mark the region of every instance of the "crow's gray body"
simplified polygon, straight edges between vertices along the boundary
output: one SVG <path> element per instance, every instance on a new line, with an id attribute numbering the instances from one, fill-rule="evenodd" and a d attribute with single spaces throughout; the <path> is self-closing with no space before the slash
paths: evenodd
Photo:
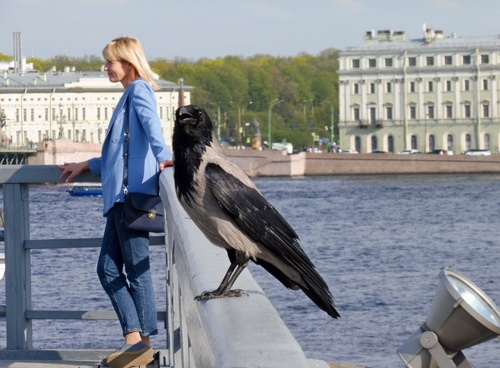
<path id="1" fill-rule="evenodd" d="M 327 285 L 317 272 L 313 264 L 300 246 L 299 237 L 286 221 L 262 195 L 244 172 L 225 156 L 213 133 L 211 121 L 204 110 L 195 106 L 187 106 L 177 109 L 173 140 L 174 162 L 174 176 L 176 191 L 179 201 L 190 217 L 212 243 L 226 249 L 231 262 L 231 266 L 218 289 L 201 295 L 199 299 L 205 299 L 232 295 L 231 288 L 235 280 L 250 260 L 262 266 L 290 289 L 301 289 L 322 309 L 335 318 L 340 317 L 334 306 L 333 299 Z M 236 291 L 235 295 L 242 295 Z"/>

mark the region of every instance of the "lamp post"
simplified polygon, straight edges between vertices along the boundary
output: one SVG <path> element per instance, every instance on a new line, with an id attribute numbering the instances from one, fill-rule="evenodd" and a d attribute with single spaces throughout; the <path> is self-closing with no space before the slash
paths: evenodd
<path id="1" fill-rule="evenodd" d="M 179 88 L 178 95 L 178 107 L 180 107 L 184 106 L 184 92 L 183 88 L 184 80 L 182 77 L 178 79 Z"/>
<path id="2" fill-rule="evenodd" d="M 278 100 L 280 99 L 276 98 L 270 102 L 268 112 L 268 146 L 270 150 L 272 145 L 271 125 L 271 120 L 272 108 L 277 104 L 281 102 L 283 102 L 283 100 Z"/>
<path id="3" fill-rule="evenodd" d="M 236 104 L 237 108 L 238 116 L 238 143 L 241 144 L 241 140 L 243 131 L 243 128 L 241 123 L 242 117 L 245 113 L 245 109 L 243 106 L 243 108 L 238 104 Z M 246 104 L 249 105 L 250 105 L 254 102 L 250 101 Z M 235 103 L 231 101 L 231 104 Z"/>
<path id="4" fill-rule="evenodd" d="M 58 117 L 58 122 L 60 126 L 59 129 L 59 139 L 64 139 L 64 130 L 63 125 L 65 121 L 65 117 L 63 114 L 63 107 L 62 102 L 59 106 L 60 113 Z"/>
<path id="5" fill-rule="evenodd" d="M 213 102 L 211 102 L 207 103 L 216 106 L 217 110 L 217 138 L 220 143 L 221 137 L 221 132 L 220 115 L 220 107 L 218 101 L 217 103 Z"/>

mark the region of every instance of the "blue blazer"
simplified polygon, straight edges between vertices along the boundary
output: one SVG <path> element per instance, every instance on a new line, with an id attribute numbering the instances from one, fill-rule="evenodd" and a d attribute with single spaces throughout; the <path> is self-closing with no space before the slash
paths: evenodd
<path id="1" fill-rule="evenodd" d="M 138 192 L 158 195 L 158 185 L 159 163 L 172 158 L 172 154 L 166 145 L 157 111 L 157 107 L 154 92 L 149 84 L 141 79 L 137 79 L 129 85 L 120 99 L 113 113 L 102 149 L 101 157 L 88 160 L 92 174 L 101 176 L 102 185 L 103 211 L 105 216 L 115 203 L 124 201 L 123 181 L 124 167 L 124 136 L 125 132 L 124 119 L 126 112 L 125 100 L 129 99 L 129 122 L 130 136 L 128 166 L 128 192 Z"/>

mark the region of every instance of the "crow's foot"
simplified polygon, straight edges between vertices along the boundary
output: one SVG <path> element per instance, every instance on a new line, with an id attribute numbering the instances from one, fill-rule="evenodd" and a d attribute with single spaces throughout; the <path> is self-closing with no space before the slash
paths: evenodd
<path id="1" fill-rule="evenodd" d="M 201 301 L 226 297 L 235 297 L 248 296 L 248 293 L 246 291 L 239 289 L 234 289 L 230 290 L 221 292 L 217 290 L 211 291 L 206 291 L 204 292 L 200 295 L 195 297 L 195 300 L 200 301 Z"/>

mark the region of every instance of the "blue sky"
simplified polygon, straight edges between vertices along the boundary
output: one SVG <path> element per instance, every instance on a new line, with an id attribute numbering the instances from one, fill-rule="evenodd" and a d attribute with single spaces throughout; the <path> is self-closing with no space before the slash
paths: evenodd
<path id="1" fill-rule="evenodd" d="M 131 35 L 140 39 L 149 58 L 185 58 L 193 60 L 234 55 L 246 57 L 258 54 L 268 54 L 276 56 L 295 56 L 302 52 L 314 55 L 330 47 L 341 49 L 362 44 L 364 35 L 369 30 L 388 29 L 405 31 L 408 39 L 422 37 L 422 25 L 443 31 L 446 37 L 455 32 L 459 36 L 483 36 L 500 34 L 500 0 L 326 0 L 97 0 L 0 0 L 0 52 L 13 56 L 12 32 L 22 32 L 23 56 L 33 56 L 44 59 L 58 55 L 77 57 L 88 55 L 101 55 L 101 50 L 108 41 L 117 36 Z"/>

